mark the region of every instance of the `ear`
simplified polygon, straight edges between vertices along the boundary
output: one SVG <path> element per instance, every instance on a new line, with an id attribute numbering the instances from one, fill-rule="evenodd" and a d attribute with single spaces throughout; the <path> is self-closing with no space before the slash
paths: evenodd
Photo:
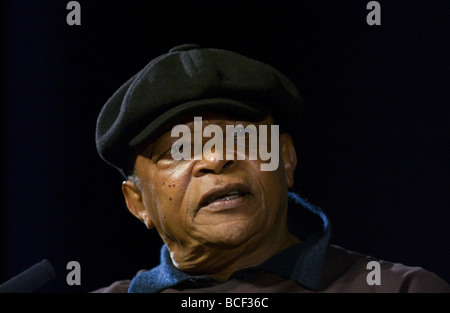
<path id="1" fill-rule="evenodd" d="M 150 229 L 154 228 L 154 224 L 150 218 L 148 213 L 143 202 L 142 194 L 140 190 L 133 182 L 129 181 L 124 181 L 122 184 L 122 190 L 128 210 L 137 218 L 140 220 Z"/>
<path id="2" fill-rule="evenodd" d="M 297 157 L 293 141 L 290 135 L 286 133 L 280 134 L 280 152 L 284 167 L 285 171 L 287 186 L 288 188 L 292 188 L 294 185 L 294 176 L 295 170 L 297 163 Z"/>

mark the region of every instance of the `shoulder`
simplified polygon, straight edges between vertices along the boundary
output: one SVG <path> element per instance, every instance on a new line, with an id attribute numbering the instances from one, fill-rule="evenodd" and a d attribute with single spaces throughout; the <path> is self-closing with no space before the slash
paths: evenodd
<path id="1" fill-rule="evenodd" d="M 107 286 L 91 291 L 91 293 L 126 293 L 128 292 L 128 288 L 130 284 L 131 280 L 121 280 L 115 282 L 108 286 Z"/>
<path id="2" fill-rule="evenodd" d="M 428 271 L 421 267 L 404 265 L 404 264 L 387 261 L 345 249 L 339 246 L 334 245 L 330 245 L 328 249 L 323 268 L 323 291 L 334 292 L 371 292 L 398 293 L 402 292 L 411 293 L 450 293 L 450 285 L 433 272 Z"/>
<path id="3" fill-rule="evenodd" d="M 128 291 L 131 281 L 131 279 L 127 279 L 123 280 L 120 280 L 116 281 L 109 285 L 92 291 L 89 293 L 128 293 Z M 136 275 L 145 272 L 149 270 L 142 270 L 138 271 Z"/>

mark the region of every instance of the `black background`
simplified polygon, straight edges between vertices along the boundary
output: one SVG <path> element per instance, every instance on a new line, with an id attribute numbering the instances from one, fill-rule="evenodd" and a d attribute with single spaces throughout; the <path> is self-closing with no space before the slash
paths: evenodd
<path id="1" fill-rule="evenodd" d="M 271 64 L 292 79 L 298 86 L 305 100 L 306 108 L 297 134 L 299 163 L 296 175 L 296 188 L 304 196 L 327 211 L 333 226 L 332 243 L 383 259 L 426 268 L 450 282 L 449 257 L 450 158 L 449 139 L 449 6 L 448 1 L 381 1 L 381 26 L 367 26 L 367 1 L 246 1 L 81 1 L 81 26 L 67 26 L 67 1 L 10 1 L 2 1 L 1 135 L 2 157 L 0 282 L 5 281 L 46 257 L 56 268 L 57 278 L 38 292 L 86 292 L 107 285 L 116 280 L 131 278 L 140 269 L 157 265 L 161 242 L 155 231 L 149 231 L 126 210 L 120 189 L 122 177 L 99 158 L 94 139 L 96 118 L 103 104 L 122 83 L 155 57 L 180 44 L 196 43 L 202 46 L 228 49 Z M 65 265 L 73 259 L 81 264 L 81 286 L 67 286 Z"/>

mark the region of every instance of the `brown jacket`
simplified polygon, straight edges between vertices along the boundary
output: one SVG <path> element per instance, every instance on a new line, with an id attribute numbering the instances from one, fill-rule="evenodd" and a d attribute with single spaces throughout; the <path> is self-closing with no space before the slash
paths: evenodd
<path id="1" fill-rule="evenodd" d="M 306 288 L 293 280 L 285 278 L 270 272 L 261 270 L 252 272 L 244 278 L 234 278 L 222 283 L 216 283 L 212 285 L 202 285 L 194 281 L 170 287 L 161 291 L 165 293 L 173 292 L 208 293 L 307 293 L 315 292 L 330 293 L 450 293 L 450 285 L 435 274 L 420 267 L 412 267 L 401 264 L 376 259 L 372 257 L 353 252 L 335 245 L 329 245 L 325 257 L 322 272 L 320 290 L 313 290 Z M 95 293 L 127 293 L 131 280 L 122 280 L 114 283 L 109 286 L 93 291 Z M 380 263 L 379 284 L 370 284 L 372 268 L 367 268 L 369 261 L 376 261 Z"/>

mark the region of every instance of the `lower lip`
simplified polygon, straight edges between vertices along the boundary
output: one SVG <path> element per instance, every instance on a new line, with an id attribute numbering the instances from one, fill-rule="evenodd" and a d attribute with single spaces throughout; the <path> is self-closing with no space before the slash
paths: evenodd
<path id="1" fill-rule="evenodd" d="M 245 194 L 238 197 L 232 199 L 226 200 L 218 200 L 210 203 L 206 206 L 200 208 L 201 210 L 204 209 L 208 209 L 212 211 L 219 211 L 233 209 L 237 208 L 245 203 L 249 195 L 250 194 Z"/>

